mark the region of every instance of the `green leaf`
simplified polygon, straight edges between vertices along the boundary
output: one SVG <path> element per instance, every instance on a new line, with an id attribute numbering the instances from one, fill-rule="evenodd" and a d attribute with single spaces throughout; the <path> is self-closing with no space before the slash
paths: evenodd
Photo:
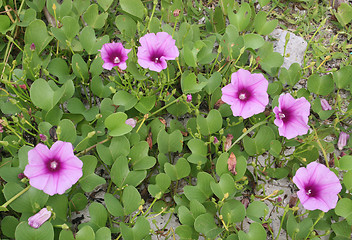
<path id="1" fill-rule="evenodd" d="M 239 240 L 265 240 L 267 239 L 267 235 L 265 230 L 261 224 L 262 223 L 253 222 L 255 223 L 250 224 L 249 231 L 247 234 L 242 231 L 243 230 L 239 231 L 238 236 Z"/>
<path id="2" fill-rule="evenodd" d="M 254 221 L 261 223 L 261 222 L 260 218 L 265 216 L 265 215 L 269 210 L 268 206 L 264 203 L 259 201 L 253 201 L 248 207 L 246 211 L 246 213 L 247 217 L 248 217 Z"/>
<path id="3" fill-rule="evenodd" d="M 71 43 L 78 33 L 80 29 L 80 27 L 76 18 L 69 16 L 65 16 L 61 21 L 61 22 L 63 25 L 63 26 L 59 28 L 53 27 L 51 29 L 56 39 L 62 42 L 66 45 L 66 41 L 67 41 Z"/>
<path id="4" fill-rule="evenodd" d="M 343 157 L 339 159 L 339 168 L 342 170 L 352 170 L 352 155 L 347 155 L 343 156 Z"/>
<path id="5" fill-rule="evenodd" d="M 60 98 L 56 97 L 54 90 L 52 89 L 48 83 L 48 82 L 43 79 L 40 78 L 35 81 L 34 82 L 31 86 L 30 91 L 30 97 L 34 105 L 46 111 L 48 111 L 54 107 L 58 102 Z"/>
<path id="6" fill-rule="evenodd" d="M 71 211 L 80 211 L 86 208 L 87 204 L 88 201 L 86 196 L 84 194 L 80 193 L 75 193 L 70 201 L 70 207 Z"/>
<path id="7" fill-rule="evenodd" d="M 104 240 L 111 239 L 111 233 L 110 229 L 106 227 L 101 227 L 103 228 L 98 229 L 98 231 L 96 231 L 96 236 L 95 240 Z"/>
<path id="8" fill-rule="evenodd" d="M 109 147 L 106 146 L 102 144 L 98 144 L 96 148 L 99 156 L 104 163 L 108 165 L 112 165 L 119 155 L 120 156 L 126 156 L 129 154 L 130 150 L 130 143 L 126 137 L 124 136 L 121 136 L 117 137 L 113 137 L 109 146 Z"/>
<path id="9" fill-rule="evenodd" d="M 161 153 L 177 152 L 181 152 L 183 147 L 183 136 L 180 130 L 176 130 L 170 134 L 168 134 L 164 129 L 160 130 L 157 138 L 158 148 Z"/>
<path id="10" fill-rule="evenodd" d="M 95 32 L 93 28 L 89 26 L 86 26 L 82 31 L 80 35 L 79 36 L 80 43 L 81 43 L 83 48 L 86 50 L 89 55 L 97 54 L 99 49 L 101 49 L 103 45 L 104 44 L 109 42 L 109 36 L 107 35 L 105 35 L 97 39 L 95 35 Z"/>
<path id="11" fill-rule="evenodd" d="M 131 214 L 133 212 L 138 209 L 138 208 L 141 204 L 141 197 L 138 191 L 135 187 L 131 186 L 128 186 L 123 190 L 122 201 L 124 207 L 124 211 L 125 215 Z"/>
<path id="12" fill-rule="evenodd" d="M 0 31 L 2 34 L 6 34 L 6 33 L 8 30 L 11 24 L 9 17 L 5 15 L 0 15 Z"/>
<path id="13" fill-rule="evenodd" d="M 14 238 L 15 236 L 15 232 L 16 228 L 19 223 L 19 222 L 15 217 L 11 216 L 6 216 L 2 219 L 1 224 L 1 230 L 3 234 L 10 238 Z"/>
<path id="14" fill-rule="evenodd" d="M 200 91 L 201 91 L 206 84 L 207 83 L 203 82 L 197 83 L 197 78 L 195 74 L 193 73 L 186 74 L 184 73 L 181 78 L 181 86 L 183 94 L 196 93 Z"/>
<path id="15" fill-rule="evenodd" d="M 53 224 L 60 224 L 67 221 L 67 216 L 68 200 L 67 195 L 63 194 L 63 195 L 56 194 L 54 195 L 49 197 L 48 201 L 47 201 L 46 205 L 52 207 L 54 212 L 55 212 L 56 217 L 50 222 Z"/>
<path id="16" fill-rule="evenodd" d="M 208 237 L 206 238 L 214 239 L 222 232 L 223 232 L 224 229 L 219 228 L 215 223 L 213 214 L 207 213 L 206 213 L 199 216 L 195 219 L 194 226 L 195 230 L 201 233 L 206 234 L 204 235 Z"/>
<path id="17" fill-rule="evenodd" d="M 321 95 L 327 95 L 333 91 L 334 87 L 334 83 L 331 74 L 320 76 L 317 74 L 313 74 L 308 78 L 307 87 L 310 92 L 315 93 Z"/>
<path id="18" fill-rule="evenodd" d="M 25 43 L 29 45 L 33 43 L 35 44 L 35 50 L 38 54 L 42 52 L 42 51 L 49 43 L 53 38 L 53 37 L 49 35 L 47 29 L 46 24 L 41 20 L 37 19 L 32 22 L 29 25 L 26 29 L 25 36 Z"/>
<path id="19" fill-rule="evenodd" d="M 73 80 L 75 77 L 74 75 L 70 74 L 70 73 L 69 69 L 65 60 L 61 58 L 56 58 L 51 60 L 48 66 L 48 72 L 59 78 L 59 83 L 63 84 L 64 83 L 69 80 Z"/>
<path id="20" fill-rule="evenodd" d="M 347 190 L 351 191 L 352 189 L 352 172 L 351 170 L 343 174 L 343 182 Z"/>
<path id="21" fill-rule="evenodd" d="M 131 131 L 133 127 L 125 123 L 126 119 L 127 121 L 127 116 L 125 113 L 121 112 L 117 112 L 110 115 L 105 119 L 105 126 L 108 128 L 110 137 L 111 136 L 121 136 Z"/>
<path id="22" fill-rule="evenodd" d="M 261 35 L 269 35 L 276 27 L 278 23 L 278 21 L 279 20 L 275 19 L 271 21 L 267 21 L 267 13 L 263 11 L 261 11 L 256 14 L 254 22 L 254 27 L 256 32 Z"/>
<path id="23" fill-rule="evenodd" d="M 336 85 L 339 89 L 343 89 L 347 87 L 352 82 L 350 76 L 351 78 L 352 72 L 352 66 L 344 66 L 337 71 L 333 73 L 333 79 L 336 84 Z"/>
<path id="24" fill-rule="evenodd" d="M 83 163 L 83 175 L 80 179 L 79 182 L 82 189 L 86 192 L 90 192 L 92 191 L 98 186 L 106 183 L 105 179 L 95 174 L 96 165 L 97 165 L 97 158 L 91 155 L 87 155 L 82 157 L 81 158 L 81 159 Z"/>
<path id="25" fill-rule="evenodd" d="M 95 235 L 94 231 L 90 226 L 86 225 L 82 227 L 77 233 L 75 237 L 75 240 L 95 240 Z"/>
<path id="26" fill-rule="evenodd" d="M 184 158 L 180 158 L 176 161 L 178 162 L 174 165 L 173 165 L 169 163 L 168 162 L 164 164 L 164 169 L 166 173 L 170 178 L 173 181 L 179 180 L 189 175 L 191 169 L 189 164 L 187 160 Z"/>
<path id="27" fill-rule="evenodd" d="M 341 3 L 336 14 L 335 15 L 337 19 L 342 26 L 345 26 L 352 21 L 352 6 L 351 6 L 347 3 Z"/>
<path id="28" fill-rule="evenodd" d="M 338 201 L 335 209 L 335 213 L 339 216 L 346 218 L 348 224 L 352 225 L 352 200 L 348 198 L 343 198 Z"/>
<path id="29" fill-rule="evenodd" d="M 122 90 L 121 90 L 114 94 L 113 101 L 115 105 L 121 105 L 125 107 L 125 110 L 128 110 L 135 106 L 138 101 L 138 99 L 134 96 L 127 92 Z"/>
<path id="30" fill-rule="evenodd" d="M 161 195 L 159 196 L 157 195 L 165 193 L 171 183 L 171 179 L 170 178 L 167 174 L 163 173 L 159 173 L 156 177 L 156 184 L 149 184 L 148 189 L 149 193 L 154 197 L 161 197 Z"/>
<path id="31" fill-rule="evenodd" d="M 74 54 L 72 57 L 72 69 L 75 75 L 83 80 L 88 80 L 89 78 L 88 68 L 86 63 L 83 59 L 80 54 Z"/>
<path id="32" fill-rule="evenodd" d="M 221 175 L 219 183 L 212 182 L 211 181 L 210 186 L 213 192 L 219 199 L 223 199 L 225 194 L 227 194 L 231 197 L 235 192 L 235 183 L 232 176 L 230 174 L 226 173 L 226 174 Z"/>
<path id="33" fill-rule="evenodd" d="M 15 238 L 17 240 L 53 240 L 54 238 L 54 232 L 52 224 L 49 222 L 45 222 L 42 226 L 37 229 L 34 228 L 28 225 L 27 220 L 26 222 L 22 222 L 16 227 Z"/>
<path id="34" fill-rule="evenodd" d="M 351 227 L 347 222 L 345 219 L 344 221 L 342 221 L 336 222 L 331 224 L 331 227 L 333 231 L 336 235 L 337 236 L 333 239 L 347 240 L 351 239 Z"/>
<path id="35" fill-rule="evenodd" d="M 37 212 L 40 208 L 44 207 L 44 206 L 48 199 L 49 195 L 45 194 L 44 192 L 33 187 L 31 187 L 31 188 L 14 201 L 9 205 L 11 208 L 17 212 L 22 213 L 26 213 L 24 212 L 30 213 Z M 7 201 L 17 194 L 23 190 L 23 188 L 18 184 L 13 182 L 9 182 L 4 186 L 3 193 L 6 200 Z"/>
<path id="36" fill-rule="evenodd" d="M 202 135 L 207 136 L 215 133 L 221 129 L 222 125 L 222 117 L 219 111 L 215 109 L 212 109 L 209 113 L 207 117 L 205 118 L 200 115 L 197 116 L 197 123 L 200 129 L 200 131 Z"/>
<path id="37" fill-rule="evenodd" d="M 246 213 L 246 211 L 244 206 L 240 201 L 233 199 L 229 199 L 231 200 L 226 201 L 220 211 L 220 213 L 223 217 L 224 221 L 228 224 L 230 224 L 240 222 L 244 220 Z"/>
<path id="38" fill-rule="evenodd" d="M 106 205 L 106 207 L 109 213 L 116 217 L 123 217 L 124 215 L 123 207 L 122 206 L 119 200 L 113 196 L 113 195 L 109 193 L 105 193 L 104 197 L 104 201 Z"/>
<path id="39" fill-rule="evenodd" d="M 220 7 L 216 7 L 214 12 L 212 21 L 214 25 L 214 29 L 216 32 L 220 32 L 224 29 L 226 25 L 225 22 L 224 15 Z"/>
<path id="40" fill-rule="evenodd" d="M 36 12 L 40 12 L 42 11 L 46 1 L 44 0 L 35 0 L 29 1 L 31 0 L 26 0 L 26 4 L 31 8 L 35 10 Z"/>
<path id="41" fill-rule="evenodd" d="M 142 20 L 144 16 L 144 11 L 145 9 L 143 3 L 139 0 L 120 0 L 120 5 L 122 9 L 123 10 L 128 13 Z"/>
<path id="42" fill-rule="evenodd" d="M 136 186 L 140 184 L 144 179 L 146 176 L 146 172 L 145 170 L 139 171 L 130 171 L 128 166 L 128 162 L 126 158 L 127 157 L 121 156 L 116 159 L 116 160 L 113 165 L 110 173 L 112 181 L 120 188 L 127 184 L 129 185 Z"/>
<path id="43" fill-rule="evenodd" d="M 89 210 L 90 220 L 89 224 L 95 231 L 102 227 L 103 227 L 106 225 L 107 217 L 108 217 L 107 212 L 104 206 L 101 204 L 97 202 L 92 202 L 89 207 Z"/>
<path id="44" fill-rule="evenodd" d="M 293 63 L 288 70 L 285 67 L 281 68 L 281 72 L 279 78 L 282 83 L 286 83 L 290 85 L 291 86 L 293 86 L 300 80 L 301 76 L 301 70 L 302 70 L 299 64 L 297 63 Z"/>
<path id="45" fill-rule="evenodd" d="M 145 237 L 149 234 L 150 228 L 150 223 L 144 218 L 146 217 L 138 217 L 134 226 L 133 227 L 133 228 L 128 227 L 126 224 L 122 223 L 121 222 L 120 229 L 121 227 L 121 232 L 123 239 L 134 240 L 145 239 Z"/>
<path id="46" fill-rule="evenodd" d="M 137 28 L 137 24 L 136 23 L 132 18 L 127 15 L 118 15 L 115 20 L 115 24 L 120 32 L 123 34 L 121 35 L 126 35 L 127 37 L 132 38 L 135 36 Z"/>
<path id="47" fill-rule="evenodd" d="M 221 73 L 219 72 L 214 72 L 210 78 L 208 79 L 206 79 L 203 75 L 199 74 L 197 76 L 200 82 L 206 82 L 206 87 L 205 85 L 204 89 L 209 95 L 214 93 L 215 90 L 220 86 L 222 79 Z"/>
<path id="48" fill-rule="evenodd" d="M 149 112 L 155 105 L 156 100 L 156 96 L 154 95 L 150 96 L 143 96 L 135 106 L 136 109 L 140 112 L 144 114 L 150 113 Z"/>
<path id="49" fill-rule="evenodd" d="M 46 4 L 48 12 L 53 16 L 57 17 L 60 22 L 65 16 L 69 16 L 72 10 L 72 0 L 66 0 L 60 1 L 60 3 L 59 4 L 57 0 L 47 0 L 47 2 Z M 54 3 L 56 7 L 55 13 L 54 14 L 53 5 Z"/>
<path id="50" fill-rule="evenodd" d="M 204 164 L 208 161 L 207 156 L 208 151 L 207 146 L 204 141 L 203 141 L 199 139 L 191 139 L 187 144 L 192 153 L 187 159 L 190 162 L 196 164 Z"/>
<path id="51" fill-rule="evenodd" d="M 97 0 L 97 4 L 98 3 L 100 7 L 102 7 L 104 11 L 107 11 L 113 2 L 113 0 Z"/>
<path id="52" fill-rule="evenodd" d="M 191 49 L 190 49 L 189 45 L 185 45 L 183 49 L 183 51 L 184 59 L 187 65 L 191 67 L 197 67 L 197 58 L 195 52 Z"/>
<path id="53" fill-rule="evenodd" d="M 257 34 L 250 33 L 243 36 L 245 48 L 257 49 L 264 45 L 264 41 L 263 37 Z"/>
<path id="54" fill-rule="evenodd" d="M 89 6 L 89 7 L 86 11 L 83 16 L 83 18 L 87 24 L 91 27 L 95 29 L 99 29 L 103 27 L 108 16 L 108 13 L 105 13 L 99 14 L 98 10 L 98 6 L 97 4 L 93 4 Z"/>
<path id="55" fill-rule="evenodd" d="M 110 96 L 111 94 L 110 87 L 114 87 L 116 85 L 112 82 L 108 82 L 105 86 L 100 76 L 94 76 L 91 81 L 90 86 L 90 88 L 94 94 L 95 95 L 101 98 L 105 98 Z"/>
<path id="56" fill-rule="evenodd" d="M 252 13 L 251 14 L 251 9 L 249 4 L 245 2 L 243 2 L 240 7 L 236 14 L 231 11 L 228 12 L 228 15 L 230 23 L 235 26 L 240 31 L 245 31 L 248 26 L 250 22 Z"/>
<path id="57" fill-rule="evenodd" d="M 184 192 L 186 196 L 189 200 L 196 200 L 200 202 L 201 203 L 205 202 L 209 197 L 213 195 L 213 193 L 210 187 L 211 182 L 214 182 L 214 180 L 210 174 L 203 172 L 199 172 L 197 176 L 197 185 L 195 186 L 189 186 L 189 185 L 184 187 Z"/>

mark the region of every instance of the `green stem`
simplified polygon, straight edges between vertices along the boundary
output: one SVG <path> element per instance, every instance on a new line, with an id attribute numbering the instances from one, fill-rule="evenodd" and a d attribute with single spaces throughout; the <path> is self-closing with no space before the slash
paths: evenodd
<path id="1" fill-rule="evenodd" d="M 254 125 L 244 133 L 237 139 L 236 140 L 228 149 L 226 152 L 230 149 L 241 140 L 252 131 L 256 128 L 266 123 L 267 123 L 267 121 L 263 121 L 258 123 L 257 123 Z"/>
<path id="2" fill-rule="evenodd" d="M 28 191 L 31 186 L 32 185 L 28 185 L 27 187 L 18 193 L 5 203 L 0 207 L 4 207 L 5 208 L 19 197 L 27 191 Z"/>
<path id="3" fill-rule="evenodd" d="M 276 238 L 274 239 L 276 240 L 280 239 L 279 238 L 283 223 L 284 220 L 287 212 L 288 212 L 289 208 L 289 205 L 286 205 L 283 216 L 281 220 L 281 221 L 278 233 Z"/>

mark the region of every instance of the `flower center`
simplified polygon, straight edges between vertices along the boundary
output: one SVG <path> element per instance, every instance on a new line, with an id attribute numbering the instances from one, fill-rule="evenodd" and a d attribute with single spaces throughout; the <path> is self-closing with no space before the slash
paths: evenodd
<path id="1" fill-rule="evenodd" d="M 278 115 L 280 120 L 281 118 L 281 120 L 284 119 L 286 117 L 285 114 L 280 112 Z"/>
<path id="2" fill-rule="evenodd" d="M 116 64 L 120 63 L 120 61 L 119 57 L 116 56 L 114 59 L 114 63 Z"/>
<path id="3" fill-rule="evenodd" d="M 245 93 L 241 93 L 240 95 L 239 93 L 239 99 L 241 100 L 245 100 L 246 98 L 246 94 Z"/>
<path id="4" fill-rule="evenodd" d="M 305 188 L 305 192 L 308 197 L 317 197 L 319 194 L 319 189 L 316 188 L 318 187 L 314 185 L 310 185 L 312 186 L 309 186 Z"/>
<path id="5" fill-rule="evenodd" d="M 155 57 L 154 62 L 157 63 L 159 62 L 159 58 L 157 57 Z"/>
<path id="6" fill-rule="evenodd" d="M 60 166 L 59 162 L 56 160 L 54 159 L 49 161 L 47 166 L 48 166 L 49 171 L 57 171 Z"/>

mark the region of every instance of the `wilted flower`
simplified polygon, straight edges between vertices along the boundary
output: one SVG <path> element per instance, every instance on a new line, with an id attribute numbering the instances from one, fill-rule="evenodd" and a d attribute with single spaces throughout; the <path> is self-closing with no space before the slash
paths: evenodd
<path id="1" fill-rule="evenodd" d="M 344 132 L 340 132 L 340 133 L 337 145 L 339 150 L 341 151 L 344 147 L 345 146 L 347 145 L 347 142 L 350 136 L 348 136 L 350 135 Z"/>
<path id="2" fill-rule="evenodd" d="M 233 135 L 231 134 L 227 134 L 227 135 L 224 146 L 224 150 L 227 151 L 229 150 L 232 144 Z"/>
<path id="3" fill-rule="evenodd" d="M 179 55 L 179 51 L 175 44 L 175 41 L 172 36 L 165 32 L 158 32 L 157 34 L 151 33 L 145 35 L 141 37 L 139 41 L 141 45 L 138 49 L 137 55 L 138 59 L 138 63 L 144 68 L 148 68 L 153 71 L 159 72 L 162 70 L 167 68 L 167 64 L 166 60 L 172 60 L 176 59 Z"/>
<path id="4" fill-rule="evenodd" d="M 130 49 L 125 49 L 122 44 L 123 43 L 118 43 L 112 42 L 114 43 L 107 43 L 103 45 L 101 50 L 98 50 L 101 52 L 101 56 L 104 62 L 103 66 L 101 66 L 105 69 L 110 70 L 117 65 L 120 69 L 124 70 L 127 68 L 126 61 L 128 58 L 127 54 L 132 50 Z"/>
<path id="5" fill-rule="evenodd" d="M 173 13 L 173 15 L 174 17 L 178 17 L 181 11 L 180 9 L 175 9 Z"/>
<path id="6" fill-rule="evenodd" d="M 50 195 L 58 194 L 62 194 L 74 184 L 77 182 L 82 175 L 82 168 L 83 164 L 81 160 L 76 157 L 73 152 L 73 147 L 71 143 L 68 142 L 56 141 L 49 150 L 47 146 L 40 143 L 34 148 L 28 152 L 28 164 L 25 168 L 24 173 L 29 179 L 30 185 L 45 192 Z"/>
<path id="7" fill-rule="evenodd" d="M 51 216 L 52 212 L 47 210 L 47 208 L 44 208 L 39 211 L 39 212 L 32 216 L 28 218 L 28 225 L 30 225 L 32 227 L 37 229 L 38 228 L 48 220 Z"/>
<path id="8" fill-rule="evenodd" d="M 246 70 L 240 69 L 231 75 L 231 83 L 222 88 L 222 95 L 221 100 L 230 105 L 234 116 L 241 116 L 246 119 L 265 110 L 265 106 L 268 104 L 269 100 L 268 93 L 267 95 L 268 82 L 262 74 L 252 74 Z"/>
<path id="9" fill-rule="evenodd" d="M 188 93 L 186 101 L 189 102 L 193 101 L 192 100 L 192 96 L 193 95 L 189 94 Z"/>
<path id="10" fill-rule="evenodd" d="M 213 143 L 216 144 L 219 142 L 218 138 L 214 136 L 214 140 Z"/>
<path id="11" fill-rule="evenodd" d="M 331 107 L 326 99 L 321 99 L 321 104 L 322 110 L 327 111 L 328 110 L 332 110 L 332 107 Z"/>
<path id="12" fill-rule="evenodd" d="M 299 135 L 307 134 L 309 128 L 308 123 L 308 117 L 310 114 L 310 103 L 303 97 L 295 99 L 288 93 L 279 96 L 279 106 L 274 108 L 273 111 L 276 116 L 274 123 L 278 126 L 279 130 L 279 135 L 285 137 L 289 139 L 293 138 Z"/>
<path id="13" fill-rule="evenodd" d="M 133 118 L 128 118 L 125 122 L 125 124 L 132 126 L 134 128 L 136 125 L 137 121 Z"/>
<path id="14" fill-rule="evenodd" d="M 235 175 L 237 174 L 236 170 L 236 166 L 237 162 L 235 154 L 232 151 L 228 159 L 228 169 L 231 173 Z"/>
<path id="15" fill-rule="evenodd" d="M 28 87 L 24 84 L 20 84 L 19 87 L 24 90 L 28 89 L 26 88 Z"/>
<path id="16" fill-rule="evenodd" d="M 341 191 L 342 187 L 338 178 L 332 171 L 324 165 L 316 162 L 311 162 L 313 163 L 308 164 L 306 168 L 302 167 L 298 169 L 294 177 L 293 176 L 293 181 L 297 186 L 300 189 L 297 193 L 298 197 L 302 203 L 303 207 L 309 210 L 314 210 L 319 209 L 325 212 L 329 211 L 331 209 L 335 208 L 338 200 L 337 194 Z"/>

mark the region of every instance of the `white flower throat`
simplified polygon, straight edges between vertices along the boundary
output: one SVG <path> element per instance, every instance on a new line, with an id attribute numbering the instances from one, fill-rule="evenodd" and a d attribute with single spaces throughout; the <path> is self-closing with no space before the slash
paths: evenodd
<path id="1" fill-rule="evenodd" d="M 120 63 L 120 61 L 119 57 L 115 57 L 114 62 L 116 64 Z"/>

